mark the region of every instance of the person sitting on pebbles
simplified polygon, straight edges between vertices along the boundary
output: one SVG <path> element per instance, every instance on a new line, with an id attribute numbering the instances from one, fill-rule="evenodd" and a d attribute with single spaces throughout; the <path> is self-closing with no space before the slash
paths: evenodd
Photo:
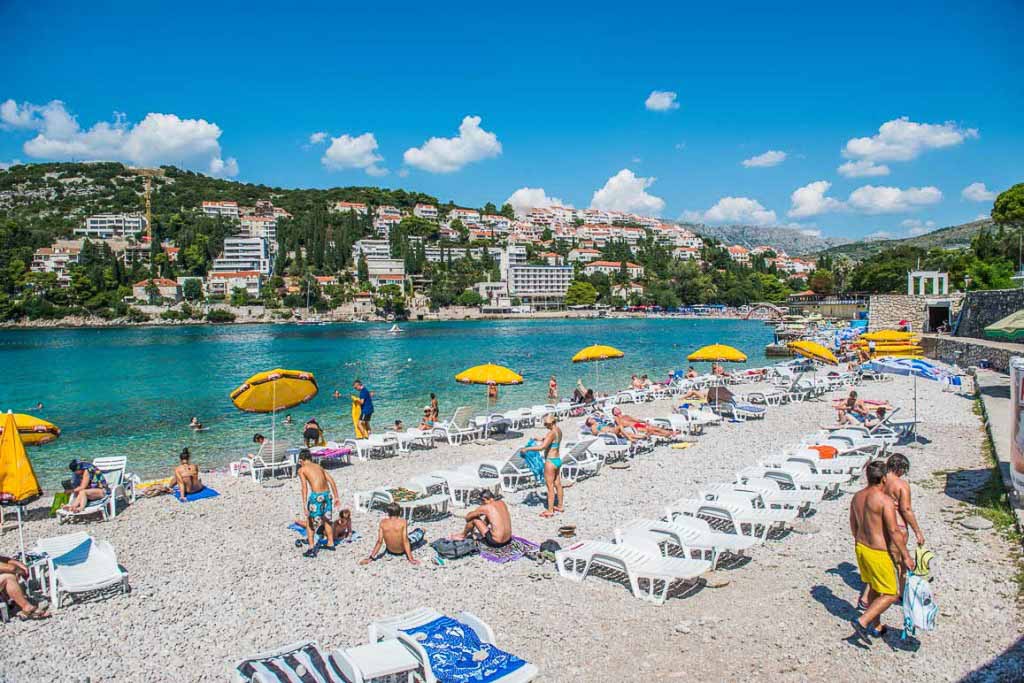
<path id="1" fill-rule="evenodd" d="M 391 502 L 385 508 L 386 517 L 380 521 L 377 540 L 369 556 L 360 561 L 360 565 L 366 565 L 386 555 L 402 557 L 406 557 L 411 565 L 419 565 L 420 561 L 415 559 L 412 554 L 413 550 L 417 549 L 425 544 L 425 532 L 418 528 L 410 532 L 406 521 L 402 516 L 401 507 L 396 503 Z"/>
<path id="2" fill-rule="evenodd" d="M 333 536 L 335 543 L 348 539 L 352 535 L 351 512 L 348 508 L 340 510 L 337 518 L 331 525 Z M 294 523 L 308 531 L 309 525 L 308 517 L 303 515 L 295 518 Z M 325 523 L 318 528 L 314 530 L 314 535 L 324 532 L 325 537 L 326 535 Z M 298 540 L 295 545 L 300 546 L 305 542 Z"/>
<path id="3" fill-rule="evenodd" d="M 15 614 L 22 621 L 45 619 L 49 617 L 48 605 L 43 603 L 35 605 L 28 599 L 19 579 L 19 576 L 27 581 L 29 574 L 27 567 L 21 562 L 6 556 L 0 556 L 0 600 L 5 601 L 9 600 L 15 603 L 19 611 Z"/>
<path id="4" fill-rule="evenodd" d="M 658 427 L 645 422 L 641 421 L 634 417 L 623 413 L 621 409 L 616 407 L 612 411 L 616 425 L 625 430 L 630 428 L 641 431 L 649 435 L 665 437 L 673 437 L 678 435 L 678 432 Z"/>
<path id="5" fill-rule="evenodd" d="M 190 462 L 190 452 L 188 448 L 184 448 L 179 455 L 180 464 L 174 470 L 174 479 L 178 487 L 178 495 L 180 500 L 184 501 L 187 495 L 199 492 L 205 488 L 200 478 L 199 467 Z"/>
<path id="6" fill-rule="evenodd" d="M 462 540 L 468 537 L 472 537 L 490 547 L 499 548 L 507 545 L 512 541 L 511 520 L 510 512 L 504 501 L 497 498 L 491 490 L 484 490 L 480 493 L 481 505 L 466 515 L 466 524 L 461 534 L 454 535 L 452 540 Z"/>

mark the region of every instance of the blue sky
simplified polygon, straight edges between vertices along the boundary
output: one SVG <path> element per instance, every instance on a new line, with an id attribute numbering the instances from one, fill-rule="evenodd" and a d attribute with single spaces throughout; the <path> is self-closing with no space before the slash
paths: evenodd
<path id="1" fill-rule="evenodd" d="M 513 6 L 313 3 L 300 10 L 245 3 L 62 3 L 13 1 L 0 4 L 0 156 L 0 162 L 113 157 L 140 164 L 175 163 L 248 181 L 291 187 L 320 187 L 370 184 L 421 190 L 469 207 L 506 200 L 522 187 L 524 203 L 558 199 L 578 207 L 596 205 L 706 221 L 772 223 L 856 238 L 881 231 L 902 235 L 970 220 L 990 209 L 990 195 L 1024 179 L 1020 159 L 1024 158 L 1024 59 L 1018 45 L 1024 14 L 1020 2 L 981 2 L 951 10 L 932 3 L 858 3 L 835 9 L 824 3 L 667 3 L 657 6 L 550 3 Z M 875 176 L 846 177 L 837 169 L 846 162 Z M 769 152 L 762 165 L 741 164 Z"/>

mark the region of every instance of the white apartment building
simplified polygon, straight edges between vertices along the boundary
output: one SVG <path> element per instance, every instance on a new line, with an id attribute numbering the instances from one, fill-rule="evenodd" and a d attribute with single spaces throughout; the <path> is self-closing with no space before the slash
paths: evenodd
<path id="1" fill-rule="evenodd" d="M 585 264 L 598 259 L 601 253 L 599 250 L 590 248 L 574 248 L 568 252 L 568 261 L 571 263 L 583 263 Z"/>
<path id="2" fill-rule="evenodd" d="M 70 285 L 71 276 L 70 271 L 70 266 L 78 262 L 78 258 L 81 250 L 81 241 L 58 240 L 50 247 L 39 248 L 34 253 L 30 268 L 31 272 L 56 274 L 58 286 L 65 287 Z"/>
<path id="3" fill-rule="evenodd" d="M 339 213 L 352 212 L 364 216 L 368 214 L 368 208 L 365 203 L 357 202 L 338 201 L 333 205 L 332 210 Z"/>
<path id="4" fill-rule="evenodd" d="M 260 295 L 261 286 L 264 278 L 264 274 L 256 271 L 241 271 L 237 272 L 215 272 L 208 275 L 206 283 L 207 295 L 229 297 L 237 289 L 244 289 L 250 297 L 256 297 Z"/>
<path id="5" fill-rule="evenodd" d="M 374 218 L 373 224 L 375 230 L 380 237 L 385 240 L 389 240 L 391 229 L 395 226 L 401 223 L 402 217 L 398 215 L 385 214 L 387 215 L 379 215 Z"/>
<path id="6" fill-rule="evenodd" d="M 746 248 L 739 245 L 732 245 L 727 248 L 728 253 L 730 258 L 735 262 L 742 265 L 746 265 L 750 263 L 750 252 Z"/>
<path id="7" fill-rule="evenodd" d="M 242 229 L 240 236 L 256 238 L 261 238 L 267 241 L 272 251 L 276 251 L 276 238 L 277 218 L 272 214 L 268 216 L 264 215 L 249 215 L 241 218 L 240 222 Z"/>
<path id="8" fill-rule="evenodd" d="M 364 256 L 367 260 L 374 259 L 389 259 L 391 254 L 389 241 L 385 239 L 363 239 L 355 242 L 353 246 L 353 257 L 356 263 Z"/>
<path id="9" fill-rule="evenodd" d="M 224 273 L 255 272 L 268 275 L 272 269 L 272 262 L 266 240 L 258 237 L 225 237 L 222 256 L 213 262 L 213 273 Z"/>
<path id="10" fill-rule="evenodd" d="M 146 221 L 144 216 L 138 213 L 126 214 L 99 214 L 87 217 L 83 227 L 74 229 L 74 235 L 103 239 L 120 238 L 137 235 L 146 230 Z"/>
<path id="11" fill-rule="evenodd" d="M 549 266 L 517 265 L 509 268 L 507 281 L 510 294 L 530 303 L 546 302 L 551 303 L 559 303 L 564 300 L 565 294 L 573 278 L 573 268 L 569 266 Z"/>
<path id="12" fill-rule="evenodd" d="M 474 284 L 473 288 L 479 295 L 490 303 L 495 303 L 500 299 L 507 298 L 508 294 L 508 287 L 507 282 L 503 281 L 489 282 L 479 282 Z"/>
<path id="13" fill-rule="evenodd" d="M 485 214 L 482 217 L 483 224 L 496 232 L 503 233 L 508 233 L 512 225 L 512 221 L 506 217 L 501 215 Z"/>
<path id="14" fill-rule="evenodd" d="M 458 218 L 464 225 L 478 225 L 481 221 L 481 219 L 479 211 L 473 209 L 455 208 L 448 213 L 448 219 L 449 223 Z"/>
<path id="15" fill-rule="evenodd" d="M 234 201 L 203 201 L 201 207 L 204 214 L 211 216 L 217 216 L 236 219 L 240 217 L 239 205 Z"/>
<path id="16" fill-rule="evenodd" d="M 438 218 L 438 211 L 435 205 L 418 203 L 414 206 L 413 215 L 420 218 L 436 221 Z"/>
<path id="17" fill-rule="evenodd" d="M 700 250 L 693 247 L 685 246 L 679 246 L 674 249 L 672 253 L 673 257 L 678 260 L 699 260 L 700 256 Z"/>
<path id="18" fill-rule="evenodd" d="M 608 261 L 600 260 L 588 263 L 583 270 L 588 275 L 592 275 L 596 273 L 603 273 L 609 275 L 614 275 L 622 270 L 622 261 Z M 626 272 L 631 279 L 635 279 L 642 278 L 644 273 L 643 267 L 637 264 L 630 262 L 626 262 Z"/>

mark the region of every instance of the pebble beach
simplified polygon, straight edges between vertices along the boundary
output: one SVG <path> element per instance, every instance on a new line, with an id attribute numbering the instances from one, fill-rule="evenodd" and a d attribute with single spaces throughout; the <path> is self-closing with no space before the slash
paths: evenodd
<path id="1" fill-rule="evenodd" d="M 453 616 L 466 609 L 493 626 L 499 646 L 539 667 L 543 681 L 679 680 L 868 681 L 892 680 L 1007 681 L 1024 680 L 1024 654 L 1002 656 L 1018 642 L 1024 622 L 1018 603 L 1018 550 L 995 529 L 968 531 L 958 521 L 973 514 L 972 492 L 986 482 L 990 468 L 982 449 L 984 435 L 971 398 L 942 392 L 937 383 L 918 382 L 919 444 L 891 449 L 908 455 L 914 508 L 935 557 L 933 588 L 940 611 L 937 630 L 903 641 L 893 635 L 864 651 L 845 642 L 860 586 L 848 523 L 849 497 L 861 484 L 850 483 L 839 498 L 821 502 L 799 528 L 750 551 L 750 561 L 707 573 L 695 589 L 657 606 L 635 599 L 624 583 L 593 575 L 580 584 L 558 577 L 554 565 L 524 559 L 502 565 L 475 556 L 438 566 L 429 547 L 417 552 L 418 568 L 397 557 L 359 566 L 372 547 L 380 514 L 353 512 L 353 525 L 363 539 L 312 559 L 302 557 L 287 526 L 302 508 L 298 479 L 278 479 L 261 486 L 248 478 L 208 473 L 203 480 L 221 496 L 184 505 L 168 496 L 138 500 L 109 522 L 87 521 L 61 526 L 47 516 L 49 498 L 31 507 L 26 542 L 82 529 L 113 544 L 130 577 L 131 594 L 68 604 L 47 621 L 0 625 L 0 681 L 156 681 L 227 680 L 236 660 L 297 641 L 315 638 L 325 650 L 366 643 L 369 621 L 425 606 Z M 822 399 L 769 408 L 765 419 L 710 427 L 685 451 L 663 446 L 630 461 L 629 469 L 608 469 L 567 489 L 564 514 L 543 520 L 536 490 L 508 494 L 515 534 L 538 543 L 557 536 L 558 526 L 576 524 L 578 539 L 610 540 L 617 525 L 639 517 L 660 517 L 670 502 L 695 495 L 706 484 L 732 481 L 735 471 L 798 441 L 835 417 L 826 394 Z M 538 427 L 507 438 L 430 449 L 331 469 L 347 508 L 354 492 L 402 482 L 414 475 L 471 461 L 500 459 L 541 431 Z M 889 400 L 907 418 L 912 411 L 910 379 L 861 385 L 862 397 Z M 431 541 L 461 528 L 459 507 L 450 518 L 421 524 Z M 669 414 L 668 400 L 623 407 L 638 418 Z M 9 524 L 0 538 L 0 554 L 14 554 L 18 541 Z M 578 418 L 562 422 L 566 439 L 576 437 Z M 902 612 L 895 607 L 882 619 L 899 626 Z"/>

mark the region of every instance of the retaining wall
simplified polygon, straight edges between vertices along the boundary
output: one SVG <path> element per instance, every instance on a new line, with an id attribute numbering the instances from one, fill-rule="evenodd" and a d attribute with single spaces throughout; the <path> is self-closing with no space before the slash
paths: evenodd
<path id="1" fill-rule="evenodd" d="M 1007 289 L 970 292 L 966 295 L 961 316 L 954 333 L 958 337 L 964 337 L 983 338 L 983 331 L 985 327 L 1019 310 L 1024 308 L 1024 289 Z"/>

